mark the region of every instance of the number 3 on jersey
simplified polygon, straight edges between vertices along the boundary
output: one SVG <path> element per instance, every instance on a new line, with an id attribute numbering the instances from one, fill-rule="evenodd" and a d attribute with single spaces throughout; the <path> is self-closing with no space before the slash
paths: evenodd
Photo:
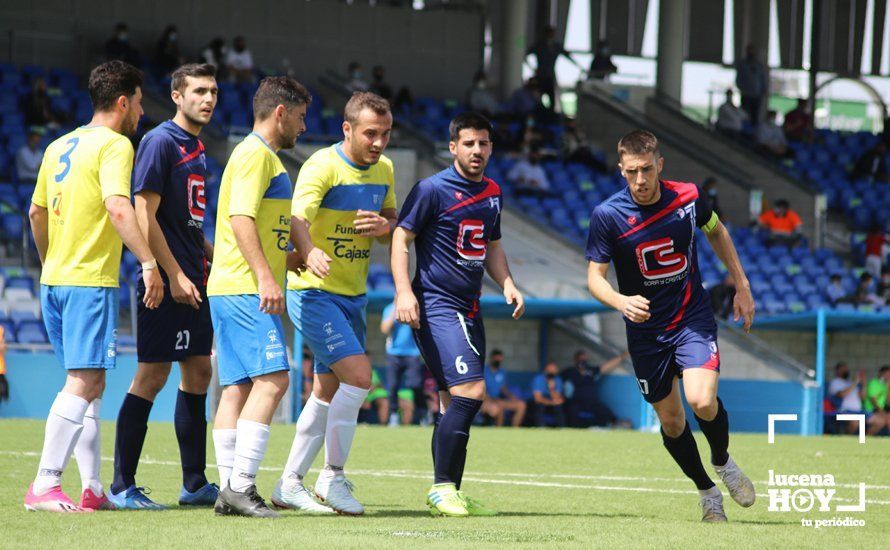
<path id="1" fill-rule="evenodd" d="M 78 137 L 74 137 L 65 142 L 71 146 L 60 156 L 59 161 L 60 164 L 64 164 L 64 167 L 60 173 L 54 177 L 56 183 L 61 183 L 64 178 L 66 177 L 70 170 L 71 166 L 71 161 L 70 156 L 80 141 Z"/>

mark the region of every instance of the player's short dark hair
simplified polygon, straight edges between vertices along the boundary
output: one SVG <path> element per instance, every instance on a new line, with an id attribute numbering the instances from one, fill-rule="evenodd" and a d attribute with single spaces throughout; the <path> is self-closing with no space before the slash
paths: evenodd
<path id="1" fill-rule="evenodd" d="M 284 105 L 288 111 L 300 105 L 307 105 L 311 103 L 311 95 L 305 87 L 292 77 L 282 76 L 270 76 L 262 79 L 253 99 L 253 108 L 255 120 L 263 120 L 269 117 L 278 105 Z"/>
<path id="2" fill-rule="evenodd" d="M 344 108 L 344 120 L 352 124 L 357 124 L 361 112 L 366 109 L 370 109 L 376 114 L 382 116 L 391 112 L 390 102 L 375 93 L 356 91 L 347 102 Z"/>
<path id="3" fill-rule="evenodd" d="M 189 63 L 179 67 L 171 74 L 171 92 L 176 91 L 183 92 L 186 87 L 186 77 L 211 77 L 215 78 L 217 70 L 214 65 L 207 63 Z"/>
<path id="4" fill-rule="evenodd" d="M 113 60 L 104 63 L 96 67 L 91 71 L 88 82 L 88 87 L 91 103 L 95 111 L 109 111 L 120 96 L 132 97 L 138 88 L 143 86 L 143 75 L 139 69 L 123 61 Z"/>
<path id="5" fill-rule="evenodd" d="M 643 155 L 651 153 L 658 157 L 659 155 L 658 140 L 655 135 L 648 131 L 644 130 L 635 130 L 624 135 L 618 142 L 617 149 L 619 160 L 625 155 Z"/>
<path id="6" fill-rule="evenodd" d="M 490 138 L 493 133 L 493 128 L 491 122 L 484 116 L 477 112 L 469 111 L 457 115 L 450 123 L 449 128 L 450 142 L 456 142 L 459 138 L 460 132 L 465 129 L 470 129 L 488 132 Z"/>
<path id="7" fill-rule="evenodd" d="M 504 355 L 503 351 L 500 349 L 496 348 L 492 350 L 491 349 L 490 356 L 492 357 L 498 355 Z"/>

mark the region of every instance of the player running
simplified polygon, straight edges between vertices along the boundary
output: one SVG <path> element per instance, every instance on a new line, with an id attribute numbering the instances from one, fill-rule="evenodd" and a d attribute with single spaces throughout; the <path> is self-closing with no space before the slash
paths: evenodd
<path id="1" fill-rule="evenodd" d="M 382 154 L 389 142 L 393 119 L 388 102 L 375 94 L 360 91 L 351 97 L 344 109 L 343 141 L 314 153 L 300 169 L 292 205 L 291 238 L 306 268 L 302 273 L 288 273 L 287 307 L 291 319 L 315 355 L 313 389 L 298 419 L 295 437 L 286 467 L 273 492 L 272 502 L 280 507 L 315 512 L 335 511 L 347 515 L 363 515 L 365 507 L 352 496 L 352 485 L 345 477 L 344 468 L 355 433 L 358 414 L 371 385 L 371 363 L 365 352 L 366 322 L 366 287 L 372 238 L 387 242 L 396 220 L 396 203 L 392 162 Z M 325 465 L 315 485 L 314 494 L 328 506 L 320 506 L 302 482 L 323 443 L 325 447 Z"/>
<path id="2" fill-rule="evenodd" d="M 280 316 L 285 310 L 283 287 L 286 270 L 286 253 L 290 220 L 291 181 L 276 151 L 295 147 L 296 138 L 305 131 L 304 119 L 311 96 L 301 84 L 289 77 L 267 77 L 262 80 L 253 100 L 254 130 L 234 149 L 224 171 L 219 197 L 214 262 L 207 288 L 218 353 L 219 382 L 223 387 L 213 432 L 221 489 L 215 508 L 216 514 L 274 518 L 279 517 L 256 491 L 255 478 L 266 450 L 273 415 L 289 384 L 289 368 Z"/>
<path id="3" fill-rule="evenodd" d="M 448 516 L 491 515 L 497 514 L 463 493 L 461 487 L 470 428 L 485 398 L 484 372 L 485 340 L 483 321 L 478 305 L 484 271 L 501 287 L 507 303 L 515 305 L 513 319 L 519 319 L 524 311 L 524 298 L 514 284 L 500 239 L 500 215 L 503 199 L 498 184 L 483 175 L 492 151 L 491 123 L 482 116 L 471 112 L 460 114 L 451 121 L 449 149 L 455 160 L 452 166 L 418 183 L 405 200 L 393 238 L 391 263 L 396 289 L 396 310 L 398 321 L 411 325 L 424 360 L 435 377 L 445 413 L 436 415 L 432 441 L 435 481 L 426 499 L 432 515 Z M 409 245 L 416 242 L 417 268 L 413 284 L 409 278 Z"/>
<path id="4" fill-rule="evenodd" d="M 181 374 L 174 419 L 182 466 L 183 484 L 179 498 L 179 505 L 213 505 L 218 495 L 218 487 L 209 483 L 205 475 L 206 459 L 206 395 L 211 376 L 212 327 L 206 293 L 207 264 L 212 258 L 212 245 L 204 238 L 203 225 L 205 204 L 204 185 L 206 170 L 204 147 L 198 137 L 203 127 L 210 122 L 217 99 L 216 71 L 212 65 L 187 64 L 172 73 L 171 96 L 177 108 L 176 116 L 147 133 L 138 148 L 134 179 L 135 208 L 140 227 L 160 265 L 159 272 L 170 291 L 156 310 L 137 305 L 137 371 L 119 412 L 116 427 L 114 480 L 108 497 L 120 509 L 164 509 L 136 486 L 135 476 L 147 429 L 147 423 L 154 399 L 166 383 L 173 361 L 179 361 Z M 138 296 L 145 292 L 139 284 Z"/>
<path id="5" fill-rule="evenodd" d="M 654 408 L 660 420 L 663 444 L 682 470 L 695 484 L 700 494 L 704 522 L 726 521 L 722 494 L 706 473 L 683 409 L 678 380 L 682 376 L 685 396 L 711 448 L 711 463 L 737 503 L 746 508 L 755 503 L 754 486 L 728 454 L 729 436 L 728 415 L 717 393 L 720 362 L 715 319 L 698 271 L 694 228 L 701 228 L 716 254 L 736 281 L 735 319 L 744 318 L 744 330 L 749 331 L 754 315 L 754 302 L 747 279 L 728 232 L 694 184 L 660 180 L 664 160 L 659 154 L 657 137 L 640 129 L 624 136 L 618 143 L 619 166 L 629 185 L 602 203 L 592 212 L 586 256 L 589 261 L 588 280 L 590 292 L 597 300 L 620 311 L 625 317 L 628 346 L 641 394 Z M 609 262 L 614 262 L 620 292 L 616 292 L 606 278 Z"/>
<path id="6" fill-rule="evenodd" d="M 100 462 L 99 416 L 106 370 L 115 368 L 119 277 L 122 242 L 134 253 L 142 265 L 143 303 L 149 309 L 157 308 L 163 297 L 163 285 L 153 253 L 140 231 L 130 199 L 130 183 L 134 152 L 128 136 L 135 133 L 142 111 L 142 75 L 137 68 L 118 60 L 97 66 L 90 74 L 88 86 L 94 113 L 91 122 L 59 138 L 48 146 L 39 172 L 29 214 L 35 243 L 43 266 L 41 277 L 41 303 L 45 325 L 58 360 L 67 370 L 66 383 L 53 402 L 46 422 L 45 439 L 37 476 L 29 488 L 24 500 L 25 509 L 56 512 L 85 512 L 112 508 L 99 478 Z M 81 475 L 83 491 L 79 507 L 61 489 L 61 477 L 73 449 Z"/>

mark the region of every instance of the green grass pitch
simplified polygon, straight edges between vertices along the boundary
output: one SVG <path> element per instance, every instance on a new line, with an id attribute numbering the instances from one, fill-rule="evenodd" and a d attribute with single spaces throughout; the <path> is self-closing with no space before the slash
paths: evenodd
<path id="1" fill-rule="evenodd" d="M 364 517 L 317 517 L 288 512 L 278 521 L 214 516 L 210 509 L 179 509 L 175 506 L 180 484 L 177 447 L 171 424 L 151 424 L 137 481 L 153 490 L 151 497 L 174 508 L 163 512 L 110 512 L 73 516 L 26 512 L 21 504 L 27 486 L 35 473 L 43 436 L 42 421 L 4 420 L 0 422 L 0 515 L 3 519 L 1 548 L 184 548 L 285 548 L 500 547 L 743 548 L 863 547 L 885 545 L 890 535 L 890 438 L 870 438 L 860 445 L 855 437 L 804 438 L 778 435 L 775 445 L 768 445 L 765 433 L 732 435 L 730 452 L 755 482 L 759 499 L 751 509 L 740 509 L 724 492 L 730 524 L 700 524 L 697 494 L 664 450 L 658 435 L 630 432 L 473 428 L 463 489 L 503 513 L 496 518 L 430 518 L 423 501 L 430 483 L 429 428 L 392 428 L 360 426 L 347 471 L 368 511 Z M 865 512 L 768 512 L 767 483 L 769 469 L 782 474 L 833 474 L 838 497 L 849 504 L 858 499 L 858 482 L 867 483 Z M 275 424 L 258 483 L 261 494 L 268 498 L 289 450 L 295 427 Z M 865 527 L 803 527 L 800 519 L 828 519 L 838 516 L 865 520 Z M 103 424 L 103 481 L 110 482 L 112 463 L 113 423 Z M 73 458 L 63 485 L 72 498 L 81 491 Z M 700 450 L 707 461 L 706 441 L 697 433 Z M 211 481 L 218 477 L 214 466 L 207 468 Z M 208 462 L 213 462 L 212 444 L 208 443 Z"/>

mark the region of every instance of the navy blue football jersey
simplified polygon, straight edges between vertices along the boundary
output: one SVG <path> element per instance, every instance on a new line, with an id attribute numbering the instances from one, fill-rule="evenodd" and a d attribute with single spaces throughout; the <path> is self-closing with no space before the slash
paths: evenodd
<path id="1" fill-rule="evenodd" d="M 713 324 L 713 313 L 706 293 L 702 285 L 695 247 L 696 227 L 702 227 L 710 221 L 713 213 L 708 200 L 698 200 L 701 195 L 699 188 L 694 184 L 661 180 L 661 197 L 655 204 L 644 206 L 635 203 L 627 186 L 593 209 L 590 224 L 586 256 L 589 261 L 600 263 L 614 262 L 620 293 L 628 296 L 641 295 L 650 301 L 650 318 L 642 323 L 633 323 L 625 318 L 628 329 L 659 330 L 672 330 L 682 322 L 708 321 Z"/>
<path id="2" fill-rule="evenodd" d="M 502 195 L 498 184 L 486 177 L 480 183 L 463 178 L 452 166 L 416 184 L 403 203 L 397 225 L 416 234 L 415 247 L 417 258 L 417 271 L 412 285 L 415 293 L 427 308 L 444 306 L 466 311 L 474 311 L 481 289 L 488 243 L 501 239 L 500 222 Z"/>
<path id="3" fill-rule="evenodd" d="M 147 133 L 142 140 L 137 151 L 133 174 L 134 180 L 133 192 L 150 191 L 158 194 L 161 198 L 156 218 L 174 258 L 193 283 L 206 286 L 207 264 L 204 249 L 204 235 L 203 226 L 206 202 L 205 189 L 206 162 L 203 144 L 197 137 L 187 132 L 169 119 Z"/>

